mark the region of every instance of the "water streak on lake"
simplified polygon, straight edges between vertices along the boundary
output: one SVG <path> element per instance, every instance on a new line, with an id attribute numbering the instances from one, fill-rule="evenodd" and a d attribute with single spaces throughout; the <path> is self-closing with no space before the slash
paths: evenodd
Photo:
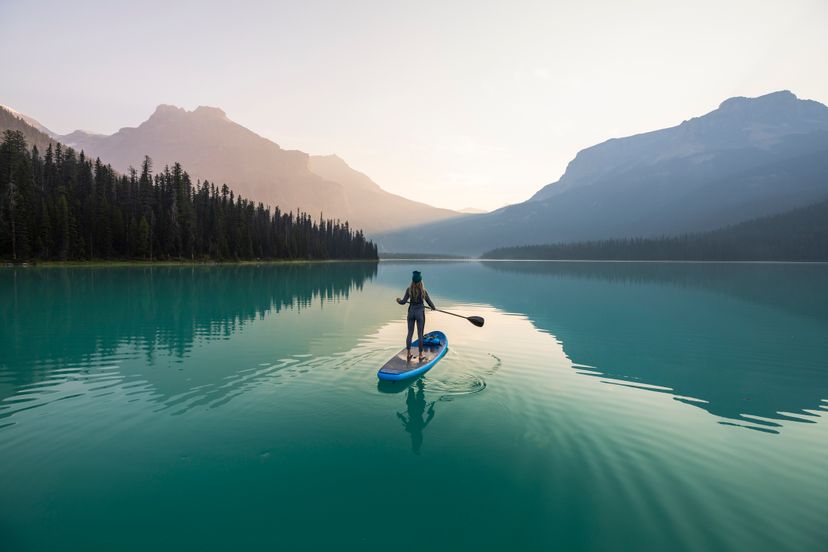
<path id="1" fill-rule="evenodd" d="M 769 550 L 824 551 L 828 537 L 828 265 L 646 263 L 402 262 L 190 267 L 0 269 L 0 541 L 2 550 L 318 549 Z M 403 345 L 405 310 L 394 302 L 416 267 L 439 308 L 486 317 L 482 330 L 456 318 L 429 312 L 427 326 L 449 335 L 450 353 L 426 377 L 413 384 L 378 384 L 375 370 Z"/>

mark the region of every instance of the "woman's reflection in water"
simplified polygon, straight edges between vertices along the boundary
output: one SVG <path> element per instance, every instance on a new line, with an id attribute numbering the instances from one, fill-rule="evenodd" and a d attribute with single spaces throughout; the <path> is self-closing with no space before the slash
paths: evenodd
<path id="1" fill-rule="evenodd" d="M 398 418 L 402 421 L 405 431 L 410 434 L 411 440 L 412 450 L 415 454 L 419 454 L 422 446 L 423 438 L 423 431 L 434 417 L 434 401 L 427 404 L 425 400 L 424 388 L 425 386 L 423 380 L 418 380 L 416 385 L 417 391 L 415 392 L 413 387 L 408 389 L 406 401 L 407 411 L 407 415 L 397 412 Z"/>

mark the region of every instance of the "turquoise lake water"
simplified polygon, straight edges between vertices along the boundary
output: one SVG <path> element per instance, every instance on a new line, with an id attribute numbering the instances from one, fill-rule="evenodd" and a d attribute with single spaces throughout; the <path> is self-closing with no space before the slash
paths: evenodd
<path id="1" fill-rule="evenodd" d="M 828 543 L 828 265 L 490 262 L 401 262 L 194 267 L 0 269 L 0 550 L 289 550 L 302 549 L 826 551 Z M 415 384 L 378 385 L 376 370 L 404 344 L 405 310 L 395 303 L 416 267 L 439 308 L 486 317 L 484 329 L 440 313 L 428 313 L 427 329 L 442 329 L 449 337 L 449 354 Z"/>

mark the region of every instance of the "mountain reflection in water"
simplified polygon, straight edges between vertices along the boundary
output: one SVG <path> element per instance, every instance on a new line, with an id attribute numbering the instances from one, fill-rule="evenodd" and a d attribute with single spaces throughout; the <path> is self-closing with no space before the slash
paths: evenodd
<path id="1" fill-rule="evenodd" d="M 828 355 L 828 265 L 821 264 L 550 262 L 431 263 L 424 269 L 432 281 L 439 282 L 441 292 L 459 301 L 487 303 L 507 312 L 525 314 L 537 328 L 555 335 L 580 373 L 612 383 L 637 386 L 655 392 L 670 392 L 676 399 L 738 424 L 749 422 L 751 427 L 773 431 L 781 420 L 812 421 L 815 411 L 824 410 L 828 389 L 825 361 Z"/>

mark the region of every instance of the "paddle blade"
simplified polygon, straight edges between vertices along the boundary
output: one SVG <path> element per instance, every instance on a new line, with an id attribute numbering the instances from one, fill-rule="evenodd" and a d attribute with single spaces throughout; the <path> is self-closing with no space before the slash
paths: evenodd
<path id="1" fill-rule="evenodd" d="M 477 316 L 470 316 L 466 318 L 473 324 L 478 327 L 483 327 L 484 323 L 484 318 Z"/>

